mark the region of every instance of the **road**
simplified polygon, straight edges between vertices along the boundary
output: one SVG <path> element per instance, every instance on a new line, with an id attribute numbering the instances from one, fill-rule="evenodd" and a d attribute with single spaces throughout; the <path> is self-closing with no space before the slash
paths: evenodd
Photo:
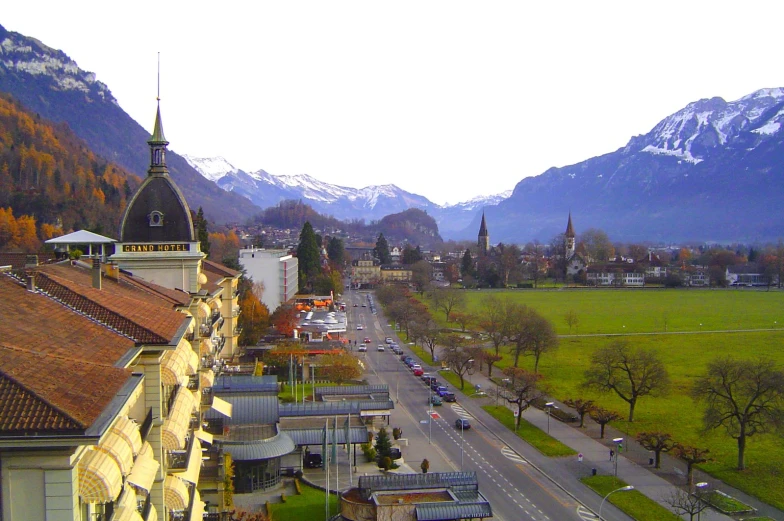
<path id="1" fill-rule="evenodd" d="M 540 470 L 547 459 L 498 424 L 468 398 L 464 401 L 433 408 L 436 417 L 431 422 L 427 402 L 431 390 L 404 365 L 392 351 L 378 352 L 377 347 L 387 336 L 396 337 L 384 323 L 380 307 L 376 305 L 377 315 L 372 314 L 367 299 L 368 292 L 352 290 L 342 295 L 349 306 L 349 327 L 355 331 L 358 345 L 365 336 L 372 340 L 367 353 L 361 355 L 369 372 L 368 379 L 370 383 L 387 383 L 391 397 L 397 402 L 392 421 L 393 426 L 405 422 L 405 436 L 409 441 L 409 449 L 404 449 L 404 456 L 409 463 L 408 453 L 438 454 L 448 468 L 436 468 L 431 461 L 431 472 L 464 470 L 477 472 L 480 482 L 480 490 L 491 503 L 495 518 L 506 521 L 521 520 L 552 521 L 591 521 L 599 518 L 590 510 L 598 511 L 600 499 L 581 484 L 570 483 L 568 491 Z M 628 521 L 628 517 L 607 503 L 602 510 L 603 518 L 610 521 Z M 472 428 L 463 432 L 454 426 L 459 417 L 468 418 Z M 356 331 L 356 324 L 363 324 L 364 330 Z M 414 356 L 401 341 L 407 354 Z M 588 506 L 575 499 L 582 499 Z M 361 307 L 364 302 L 368 307 Z"/>

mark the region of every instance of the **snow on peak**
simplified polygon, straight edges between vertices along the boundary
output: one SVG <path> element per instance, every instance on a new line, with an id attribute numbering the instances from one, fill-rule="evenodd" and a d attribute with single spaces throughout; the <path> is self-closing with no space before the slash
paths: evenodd
<path id="1" fill-rule="evenodd" d="M 512 194 L 514 190 L 506 190 L 506 191 L 493 195 L 477 196 L 467 201 L 451 204 L 448 203 L 443 206 L 444 208 L 455 207 L 459 207 L 464 210 L 472 210 L 486 206 L 495 205 L 504 200 L 509 198 Z"/>
<path id="2" fill-rule="evenodd" d="M 187 162 L 204 177 L 211 181 L 216 182 L 227 174 L 239 172 L 239 170 L 222 157 L 202 158 L 186 155 L 181 155 Z"/>

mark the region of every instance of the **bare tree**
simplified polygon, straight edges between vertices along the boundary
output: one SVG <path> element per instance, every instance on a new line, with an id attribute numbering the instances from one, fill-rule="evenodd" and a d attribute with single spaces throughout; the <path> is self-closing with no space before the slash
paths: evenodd
<path id="1" fill-rule="evenodd" d="M 507 310 L 505 326 L 507 333 L 507 337 L 510 344 L 510 351 L 514 358 L 513 366 L 517 367 L 519 363 L 519 359 L 525 352 L 529 344 L 531 331 L 529 318 L 531 311 L 527 306 L 523 304 L 512 303 L 507 306 Z"/>
<path id="2" fill-rule="evenodd" d="M 700 499 L 700 497 L 678 488 L 672 490 L 671 494 L 663 499 L 665 502 L 672 507 L 677 515 L 690 515 L 689 520 L 692 521 L 703 511 L 709 508 L 709 504 Z"/>
<path id="3" fill-rule="evenodd" d="M 465 292 L 459 289 L 450 287 L 447 288 L 435 287 L 429 292 L 429 296 L 435 308 L 444 311 L 446 322 L 450 322 L 451 314 L 453 310 L 463 309 L 465 302 Z"/>
<path id="4" fill-rule="evenodd" d="M 443 360 L 449 369 L 458 375 L 460 379 L 460 387 L 463 391 L 465 382 L 465 376 L 473 370 L 473 367 L 481 353 L 481 348 L 473 347 L 462 347 L 462 339 L 456 335 L 452 335 L 444 340 L 446 347 L 444 351 Z"/>
<path id="5" fill-rule="evenodd" d="M 579 325 L 579 317 L 574 310 L 569 310 L 564 317 L 565 321 L 569 328 L 570 335 L 573 327 L 577 328 Z"/>
<path id="6" fill-rule="evenodd" d="M 483 299 L 481 310 L 479 313 L 479 326 L 488 336 L 493 345 L 496 355 L 499 355 L 499 351 L 500 347 L 504 342 L 507 335 L 507 328 L 508 300 L 502 300 L 495 296 L 490 296 Z"/>
<path id="7" fill-rule="evenodd" d="M 632 349 L 626 340 L 619 340 L 612 343 L 607 347 L 599 349 L 591 358 L 591 363 L 585 374 L 584 386 L 604 391 L 612 391 L 629 404 L 629 412 L 628 421 L 633 422 L 635 409 L 638 399 L 646 395 L 657 396 L 664 394 L 669 390 L 670 382 L 668 372 L 656 353 L 650 350 L 638 349 Z"/>
<path id="8" fill-rule="evenodd" d="M 504 358 L 500 355 L 495 354 L 488 350 L 483 350 L 481 355 L 483 360 L 487 365 L 488 369 L 488 377 L 492 377 L 492 372 L 494 364 L 495 364 Z"/>
<path id="9" fill-rule="evenodd" d="M 616 412 L 605 409 L 601 407 L 596 407 L 589 412 L 590 416 L 596 423 L 600 425 L 600 438 L 604 438 L 605 426 L 611 422 L 621 418 L 620 414 Z"/>
<path id="10" fill-rule="evenodd" d="M 538 374 L 538 366 L 542 355 L 557 349 L 559 341 L 557 335 L 551 322 L 531 309 L 531 312 L 528 317 L 529 323 L 529 342 L 524 354 L 534 357 L 534 372 Z"/>
<path id="11" fill-rule="evenodd" d="M 672 450 L 677 446 L 670 434 L 661 432 L 641 432 L 636 435 L 636 440 L 644 449 L 655 452 L 655 468 L 661 468 L 661 454 Z"/>
<path id="12" fill-rule="evenodd" d="M 726 357 L 714 360 L 708 364 L 707 373 L 698 379 L 692 391 L 693 398 L 708 403 L 703 419 L 704 429 L 708 430 L 724 427 L 729 436 L 737 440 L 738 453 L 737 470 L 745 470 L 745 453 L 747 438 L 754 435 L 781 429 L 784 425 L 784 373 L 776 367 L 775 362 L 767 359 L 749 360 L 737 360 Z"/>
<path id="13" fill-rule="evenodd" d="M 596 406 L 594 400 L 574 399 L 568 399 L 563 402 L 566 406 L 573 408 L 579 414 L 580 420 L 579 428 L 584 428 L 584 419 Z"/>
<path id="14" fill-rule="evenodd" d="M 465 332 L 469 324 L 472 324 L 474 318 L 472 314 L 453 311 L 451 315 L 454 322 L 461 326 L 461 331 Z"/>
<path id="15" fill-rule="evenodd" d="M 438 343 L 440 333 L 440 329 L 436 323 L 428 314 L 417 318 L 411 324 L 411 335 L 413 339 L 429 349 L 431 356 L 431 361 L 435 359 L 435 349 Z"/>
<path id="16" fill-rule="evenodd" d="M 674 450 L 674 454 L 680 459 L 687 463 L 687 478 L 689 489 L 692 490 L 693 484 L 693 470 L 695 465 L 709 461 L 707 454 L 710 452 L 709 449 L 702 449 L 678 444 Z"/>
<path id="17" fill-rule="evenodd" d="M 511 383 L 508 388 L 504 390 L 504 397 L 508 403 L 517 405 L 517 416 L 515 426 L 515 431 L 518 431 L 523 411 L 530 407 L 531 403 L 544 397 L 545 393 L 540 387 L 540 382 L 543 376 L 515 367 L 506 367 L 502 373 L 511 378 Z"/>

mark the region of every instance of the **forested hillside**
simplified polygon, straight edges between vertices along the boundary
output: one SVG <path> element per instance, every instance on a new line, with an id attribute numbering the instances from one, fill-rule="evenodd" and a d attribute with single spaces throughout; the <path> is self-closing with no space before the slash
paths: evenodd
<path id="1" fill-rule="evenodd" d="M 121 217 L 127 201 L 140 181 L 138 177 L 96 155 L 64 124 L 55 125 L 28 111 L 8 95 L 0 94 L 0 208 L 5 209 L 0 215 L 0 251 L 35 251 L 39 245 L 37 241 L 77 229 L 86 229 L 116 238 Z M 35 230 L 35 238 L 31 237 L 32 230 Z"/>

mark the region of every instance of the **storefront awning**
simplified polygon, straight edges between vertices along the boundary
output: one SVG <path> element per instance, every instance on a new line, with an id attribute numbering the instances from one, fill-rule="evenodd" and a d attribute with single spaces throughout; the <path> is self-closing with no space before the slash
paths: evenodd
<path id="1" fill-rule="evenodd" d="M 144 521 L 139 513 L 135 507 L 129 508 L 130 507 L 121 506 L 114 510 L 112 521 Z"/>
<path id="2" fill-rule="evenodd" d="M 131 420 L 126 416 L 120 416 L 113 426 L 111 430 L 126 440 L 133 449 L 133 454 L 137 455 L 140 451 L 142 447 L 142 442 L 139 427 L 137 423 Z"/>
<path id="3" fill-rule="evenodd" d="M 220 413 L 230 418 L 232 417 L 232 412 L 233 408 L 232 404 L 228 402 L 217 397 L 213 397 L 211 408 Z"/>
<path id="4" fill-rule="evenodd" d="M 200 429 L 193 432 L 193 435 L 197 438 L 204 442 L 211 444 L 213 443 L 213 435 L 201 429 Z"/>
<path id="5" fill-rule="evenodd" d="M 181 480 L 174 476 L 169 475 L 165 478 L 164 485 L 164 500 L 166 507 L 170 510 L 185 510 L 188 504 L 189 494 L 186 484 Z"/>
<path id="6" fill-rule="evenodd" d="M 152 503 L 150 503 L 150 511 L 147 517 L 144 521 L 158 521 L 157 511 Z"/>
<path id="7" fill-rule="evenodd" d="M 207 369 L 200 372 L 200 385 L 202 389 L 206 388 L 213 387 L 214 383 L 215 375 L 214 371 L 211 369 Z"/>
<path id="8" fill-rule="evenodd" d="M 158 469 L 160 466 L 159 462 L 154 459 L 153 451 L 149 443 L 145 442 L 143 448 L 137 457 L 130 474 L 127 478 L 127 482 L 149 493 L 156 476 Z"/>
<path id="9" fill-rule="evenodd" d="M 193 350 L 190 343 L 184 340 L 188 345 L 187 349 L 188 363 L 188 375 L 196 374 L 198 372 L 200 363 L 199 355 Z"/>
<path id="10" fill-rule="evenodd" d="M 91 502 L 104 503 L 114 501 L 122 490 L 122 475 L 117 464 L 108 454 L 97 450 L 87 450 L 78 465 L 79 487 L 79 494 L 84 502 Z"/>
<path id="11" fill-rule="evenodd" d="M 182 348 L 180 343 L 175 349 L 165 352 L 161 361 L 161 380 L 163 384 L 171 386 L 179 384 L 183 385 L 187 384 L 187 372 L 189 369 L 190 357 L 186 349 Z"/>
<path id="12" fill-rule="evenodd" d="M 211 315 L 211 311 L 210 307 L 206 302 L 202 301 L 199 304 L 199 311 L 198 313 L 200 318 L 205 318 L 210 316 Z"/>
<path id="13" fill-rule="evenodd" d="M 133 450 L 129 442 L 114 431 L 110 431 L 96 448 L 106 453 L 114 459 L 120 470 L 123 476 L 127 476 L 130 472 L 133 465 Z"/>
<path id="14" fill-rule="evenodd" d="M 193 492 L 194 496 L 193 501 L 193 505 L 191 510 L 190 521 L 203 521 L 203 515 L 205 511 L 205 503 L 201 500 L 199 491 L 194 488 Z"/>
<path id="15" fill-rule="evenodd" d="M 188 430 L 191 416 L 195 403 L 195 398 L 192 392 L 181 386 L 161 430 L 163 449 L 170 450 L 184 449 L 185 445 L 185 436 Z"/>
<path id="16" fill-rule="evenodd" d="M 173 472 L 173 474 L 183 480 L 196 485 L 198 484 L 202 461 L 201 456 L 202 458 L 201 444 L 198 439 L 194 437 L 190 453 L 188 454 L 187 467 L 184 472 Z"/>

